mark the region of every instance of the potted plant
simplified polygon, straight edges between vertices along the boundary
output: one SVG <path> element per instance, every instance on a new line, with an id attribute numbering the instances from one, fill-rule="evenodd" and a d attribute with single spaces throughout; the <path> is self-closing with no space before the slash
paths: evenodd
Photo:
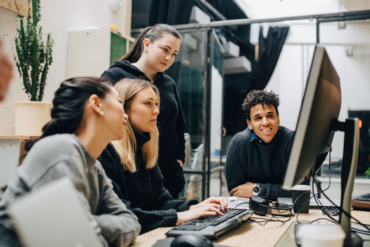
<path id="1" fill-rule="evenodd" d="M 50 120 L 50 113 L 51 103 L 47 103 L 41 102 L 43 98 L 49 66 L 52 64 L 52 50 L 54 42 L 48 33 L 45 45 L 43 41 L 42 27 L 37 25 L 40 19 L 40 0 L 29 0 L 29 9 L 27 18 L 19 18 L 18 26 L 16 31 L 14 59 L 23 82 L 23 89 L 29 97 L 30 101 L 24 102 L 15 102 L 15 134 L 25 136 L 39 136 L 42 132 L 41 130 L 43 125 Z"/>

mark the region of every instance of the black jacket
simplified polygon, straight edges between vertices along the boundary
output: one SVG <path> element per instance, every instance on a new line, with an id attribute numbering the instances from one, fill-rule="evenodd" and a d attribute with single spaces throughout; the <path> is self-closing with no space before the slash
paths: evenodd
<path id="1" fill-rule="evenodd" d="M 136 159 L 135 158 L 137 172 L 133 173 L 124 169 L 120 159 L 112 144 L 109 144 L 98 159 L 101 163 L 107 175 L 112 181 L 114 190 L 120 199 L 126 204 L 127 208 L 133 212 L 139 218 L 139 223 L 142 225 L 141 234 L 159 227 L 175 226 L 177 221 L 177 212 L 186 211 L 189 206 L 199 203 L 197 200 L 191 200 L 186 202 L 172 199 L 171 194 L 163 187 L 163 178 L 160 170 L 157 165 L 151 169 L 146 169 L 141 149 L 143 144 L 150 140 L 150 136 L 146 133 L 142 134 L 135 130 L 134 131 L 137 144 Z"/>
<path id="2" fill-rule="evenodd" d="M 163 169 L 168 165 L 172 165 L 178 159 L 184 162 L 185 158 L 185 140 L 184 135 L 185 123 L 182 109 L 176 85 L 174 81 L 168 76 L 163 73 L 158 73 L 153 83 L 158 88 L 160 95 L 160 113 L 157 118 L 158 124 L 158 128 L 160 132 L 159 143 L 159 156 L 158 165 Z M 114 84 L 124 78 L 139 78 L 150 81 L 150 79 L 143 72 L 126 60 L 121 62 L 115 61 L 111 67 L 102 74 L 103 77 L 109 78 L 112 82 Z"/>

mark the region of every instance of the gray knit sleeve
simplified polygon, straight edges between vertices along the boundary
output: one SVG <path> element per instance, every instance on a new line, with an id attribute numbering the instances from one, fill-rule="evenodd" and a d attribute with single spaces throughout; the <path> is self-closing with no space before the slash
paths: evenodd
<path id="1" fill-rule="evenodd" d="M 106 239 L 102 236 L 101 232 L 102 230 L 99 224 L 97 223 L 92 214 L 89 202 L 86 197 L 87 191 L 87 187 L 85 182 L 86 178 L 83 173 L 81 175 L 80 163 L 76 161 L 75 157 L 72 156 L 68 159 L 59 161 L 54 164 L 49 166 L 46 172 L 44 173 L 37 172 L 37 168 L 41 167 L 36 164 L 28 164 L 20 169 L 18 170 L 18 174 L 23 183 L 33 190 L 40 188 L 46 185 L 51 182 L 61 178 L 66 177 L 70 178 L 73 183 L 77 193 L 80 202 L 85 211 L 85 213 L 89 220 L 92 228 L 95 232 L 103 245 L 104 246 L 108 246 Z"/>
<path id="2" fill-rule="evenodd" d="M 102 184 L 102 188 L 101 193 L 102 197 L 100 206 L 99 215 L 94 215 L 95 220 L 97 221 L 99 226 L 102 230 L 102 234 L 109 243 L 114 246 L 128 246 L 136 241 L 136 237 L 140 234 L 141 227 L 136 216 L 129 210 L 127 208 L 125 204 L 119 199 L 117 195 L 113 190 L 112 182 L 105 174 L 104 169 L 100 166 L 98 166 L 98 171 L 103 179 Z"/>

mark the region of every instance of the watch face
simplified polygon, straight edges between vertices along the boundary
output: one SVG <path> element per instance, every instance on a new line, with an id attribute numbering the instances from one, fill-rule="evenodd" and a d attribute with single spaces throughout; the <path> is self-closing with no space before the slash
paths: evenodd
<path id="1" fill-rule="evenodd" d="M 256 186 L 254 187 L 253 188 L 253 192 L 258 193 L 259 193 L 260 189 L 260 188 Z"/>

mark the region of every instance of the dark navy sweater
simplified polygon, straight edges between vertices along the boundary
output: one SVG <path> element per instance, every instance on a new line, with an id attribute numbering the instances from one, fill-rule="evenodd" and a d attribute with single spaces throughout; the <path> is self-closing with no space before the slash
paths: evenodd
<path id="1" fill-rule="evenodd" d="M 282 189 L 281 186 L 283 182 L 288 162 L 294 136 L 294 132 L 280 125 L 279 127 L 278 133 L 269 145 L 267 145 L 257 139 L 252 140 L 253 131 L 247 128 L 247 129 L 236 134 L 230 143 L 226 163 L 226 178 L 229 192 L 234 188 L 247 182 L 259 183 L 261 190 L 258 196 L 266 196 L 271 200 L 277 200 L 277 197 L 291 197 L 291 192 Z"/>
<path id="2" fill-rule="evenodd" d="M 175 226 L 177 221 L 177 212 L 186 211 L 190 206 L 198 203 L 197 199 L 185 202 L 180 200 L 174 200 L 169 192 L 163 186 L 163 178 L 160 170 L 157 165 L 151 169 L 146 169 L 146 165 L 144 161 L 141 149 L 143 144 L 151 139 L 148 133 L 142 134 L 135 130 L 134 131 L 137 144 L 136 159 L 135 158 L 137 172 L 132 173 L 124 168 L 119 157 L 112 144 L 109 144 L 98 159 L 101 163 L 107 175 L 112 181 L 114 190 L 120 199 L 126 204 L 127 208 L 133 212 L 138 217 L 140 225 L 142 225 L 141 234 L 159 227 Z"/>
<path id="3" fill-rule="evenodd" d="M 159 140 L 159 155 L 158 164 L 161 169 L 166 169 L 166 166 L 173 166 L 177 159 L 184 161 L 185 159 L 185 137 L 184 139 L 185 122 L 181 105 L 176 85 L 174 81 L 168 76 L 163 73 L 158 73 L 153 83 L 158 89 L 160 94 L 160 113 L 157 118 L 160 135 Z M 110 79 L 113 84 L 125 78 L 140 78 L 149 81 L 151 80 L 143 72 L 126 60 L 121 62 L 115 61 L 110 68 L 101 75 Z"/>

